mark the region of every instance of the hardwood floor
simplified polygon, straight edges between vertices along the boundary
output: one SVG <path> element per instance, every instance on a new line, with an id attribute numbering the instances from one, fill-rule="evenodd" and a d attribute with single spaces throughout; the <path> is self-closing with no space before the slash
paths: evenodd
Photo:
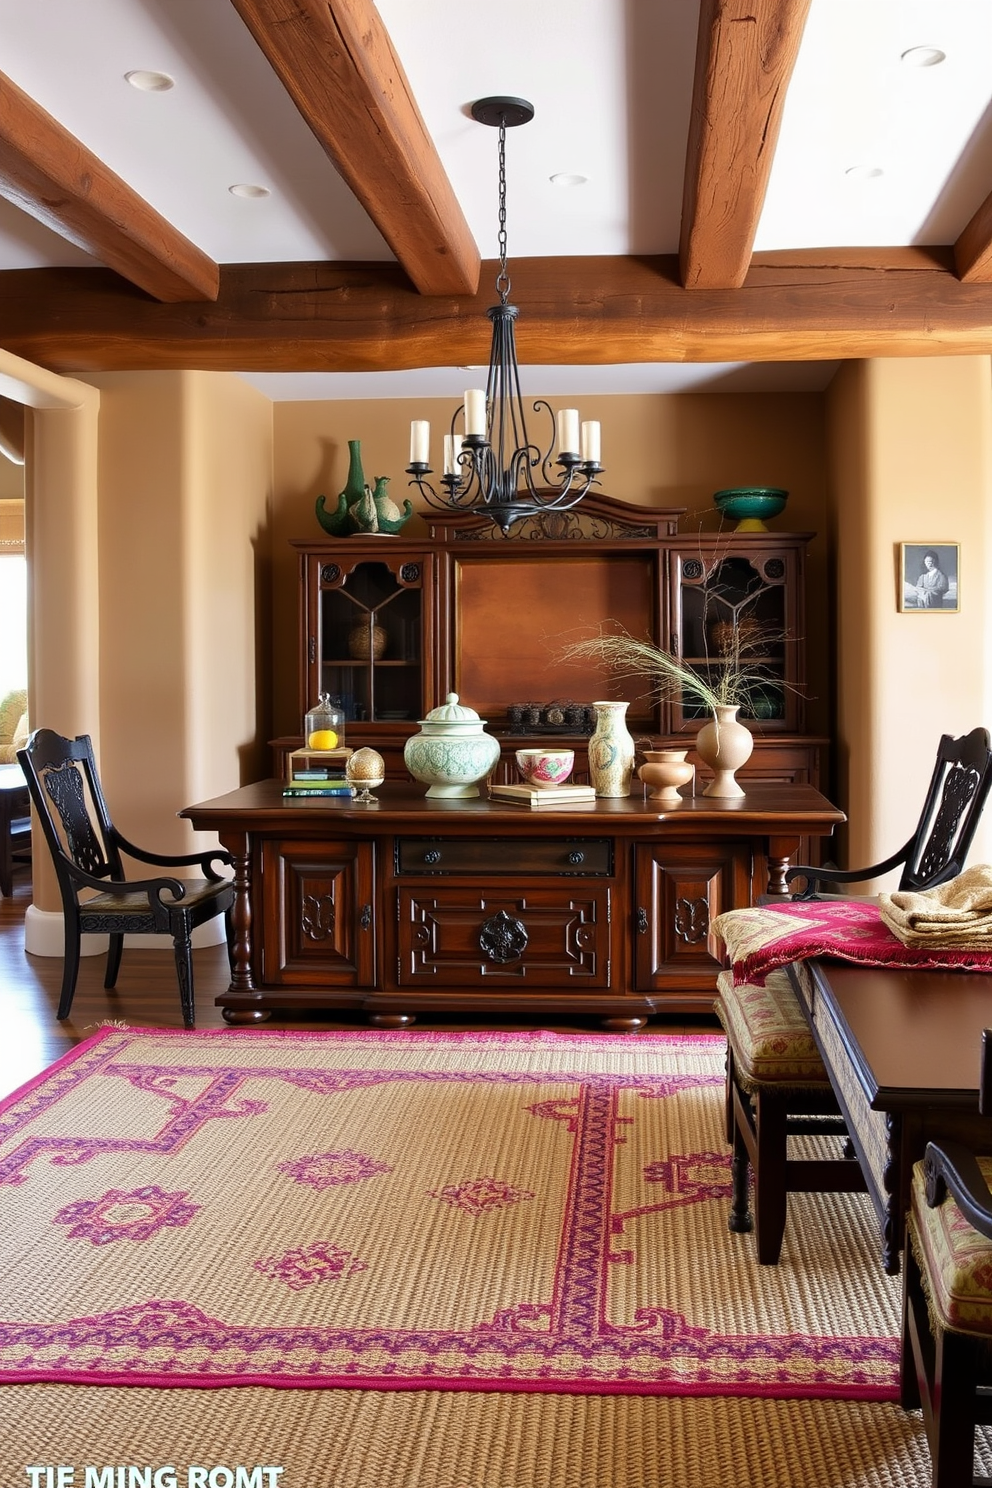
<path id="1" fill-rule="evenodd" d="M 3 1017 L 0 1026 L 0 1098 L 27 1081 L 110 1018 L 133 1025 L 182 1028 L 182 1024 L 173 958 L 168 951 L 126 948 L 115 991 L 103 988 L 105 959 L 103 955 L 83 957 L 70 1019 L 60 1024 L 55 1017 L 63 971 L 61 958 L 31 956 L 24 952 L 24 914 L 31 901 L 30 866 L 15 866 L 12 897 L 0 897 L 0 994 Z M 229 985 L 226 948 L 218 946 L 194 951 L 194 973 L 198 1028 L 227 1027 L 213 999 Z M 582 1019 L 560 1023 L 539 1021 L 494 1022 L 488 1018 L 448 1020 L 436 1017 L 418 1019 L 417 1028 L 456 1030 L 489 1028 L 528 1031 L 539 1026 L 570 1035 L 602 1031 L 596 1019 Z M 363 1014 L 357 1012 L 292 1019 L 280 1016 L 264 1027 L 318 1030 L 368 1027 Z M 655 1018 L 641 1034 L 720 1031 L 715 1018 Z"/>

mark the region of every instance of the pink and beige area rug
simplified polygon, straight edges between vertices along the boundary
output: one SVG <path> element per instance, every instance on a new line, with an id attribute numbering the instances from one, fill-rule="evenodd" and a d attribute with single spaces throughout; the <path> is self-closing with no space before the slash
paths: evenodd
<path id="1" fill-rule="evenodd" d="M 533 1034 L 178 1032 L 107 1027 L 0 1105 L 0 1381 L 172 1386 L 250 1385 L 611 1394 L 720 1395 L 886 1400 L 896 1397 L 898 1284 L 882 1275 L 873 1216 L 863 1196 L 825 1196 L 816 1225 L 791 1224 L 781 1265 L 758 1267 L 751 1237 L 728 1233 L 729 1157 L 723 1134 L 723 1039 L 719 1036 L 565 1036 Z"/>

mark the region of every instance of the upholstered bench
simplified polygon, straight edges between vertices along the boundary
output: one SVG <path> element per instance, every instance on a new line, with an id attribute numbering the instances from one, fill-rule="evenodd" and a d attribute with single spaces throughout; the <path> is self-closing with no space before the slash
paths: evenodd
<path id="1" fill-rule="evenodd" d="M 735 986 L 731 970 L 718 975 L 715 1011 L 727 1035 L 726 1116 L 727 1139 L 732 1148 L 732 1197 L 729 1227 L 734 1233 L 755 1230 L 759 1263 L 774 1264 L 778 1261 L 784 1234 L 788 1193 L 799 1191 L 840 1192 L 864 1188 L 862 1172 L 854 1158 L 788 1158 L 788 1136 L 808 1133 L 847 1135 L 844 1123 L 804 1012 L 785 968 L 770 972 L 763 985 L 750 982 Z M 749 1169 L 754 1175 L 753 1218 L 749 1204 Z M 794 974 L 809 975 L 800 964 Z"/>
<path id="2" fill-rule="evenodd" d="M 933 1463 L 933 1483 L 941 1488 L 972 1488 L 975 1426 L 992 1422 L 992 1406 L 986 1389 L 992 1382 L 992 1238 L 974 1228 L 956 1200 L 933 1175 L 929 1149 L 927 1161 L 914 1165 L 907 1229 L 909 1243 L 905 1260 L 901 1399 L 906 1409 L 922 1406 Z M 954 1165 L 964 1176 L 971 1164 L 974 1187 L 980 1190 L 992 1184 L 992 1158 L 966 1155 Z M 992 1193 L 984 1193 L 985 1210 L 992 1208 Z M 950 1156 L 955 1151 L 947 1144 L 941 1144 Z M 986 1231 L 992 1215 L 984 1214 Z"/>

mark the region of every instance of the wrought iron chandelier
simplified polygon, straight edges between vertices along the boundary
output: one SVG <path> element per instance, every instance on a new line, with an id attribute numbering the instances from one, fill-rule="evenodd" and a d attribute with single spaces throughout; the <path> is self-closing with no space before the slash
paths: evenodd
<path id="1" fill-rule="evenodd" d="M 450 431 L 444 437 L 442 492 L 430 484 L 430 424 L 424 420 L 412 421 L 409 474 L 428 504 L 437 508 L 486 515 L 506 533 L 515 521 L 547 511 L 575 507 L 600 472 L 600 423 L 591 421 L 580 423 L 578 409 L 561 409 L 556 416 L 546 400 L 535 400 L 532 409 L 550 420 L 550 435 L 544 452 L 528 436 L 515 347 L 516 307 L 509 303 L 510 281 L 507 269 L 505 130 L 531 121 L 535 111 L 527 100 L 498 96 L 476 101 L 471 112 L 476 121 L 499 129 L 499 273 L 495 283 L 500 302 L 487 311 L 493 330 L 486 391 L 469 389 L 452 417 Z M 455 428 L 460 416 L 464 425 L 460 440 Z"/>

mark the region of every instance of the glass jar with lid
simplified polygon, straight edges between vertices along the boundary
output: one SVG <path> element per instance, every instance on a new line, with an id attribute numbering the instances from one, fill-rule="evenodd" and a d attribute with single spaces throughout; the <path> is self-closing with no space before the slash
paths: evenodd
<path id="1" fill-rule="evenodd" d="M 304 723 L 304 748 L 313 751 L 325 751 L 339 749 L 345 746 L 345 712 L 340 700 L 322 692 L 316 704 L 306 713 Z"/>

